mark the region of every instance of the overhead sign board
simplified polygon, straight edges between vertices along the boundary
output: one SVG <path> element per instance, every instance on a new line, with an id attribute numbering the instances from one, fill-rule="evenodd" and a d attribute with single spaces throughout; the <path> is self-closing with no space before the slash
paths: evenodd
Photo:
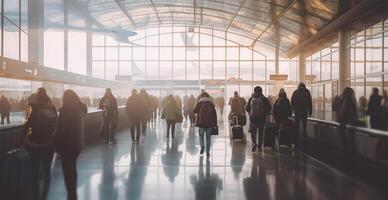
<path id="1" fill-rule="evenodd" d="M 277 81 L 283 81 L 288 80 L 288 75 L 284 74 L 271 74 L 270 76 L 270 80 Z"/>

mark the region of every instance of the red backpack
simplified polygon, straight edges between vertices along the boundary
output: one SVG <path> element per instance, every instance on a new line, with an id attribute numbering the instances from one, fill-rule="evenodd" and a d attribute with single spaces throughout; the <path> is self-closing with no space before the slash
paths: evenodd
<path id="1" fill-rule="evenodd" d="M 198 115 L 198 124 L 202 126 L 206 126 L 210 127 L 211 126 L 213 122 L 212 121 L 212 107 L 210 102 L 203 102 L 199 110 Z"/>

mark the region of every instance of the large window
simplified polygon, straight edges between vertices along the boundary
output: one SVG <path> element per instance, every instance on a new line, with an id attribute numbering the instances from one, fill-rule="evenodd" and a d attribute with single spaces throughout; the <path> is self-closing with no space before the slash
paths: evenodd
<path id="1" fill-rule="evenodd" d="M 226 92 L 227 96 L 231 96 L 236 89 L 246 96 L 251 95 L 253 82 L 269 80 L 269 75 L 275 73 L 275 62 L 273 56 L 269 59 L 264 55 L 258 52 L 254 51 L 249 47 L 239 45 L 228 40 L 228 35 L 221 31 L 204 28 L 194 28 L 194 31 L 184 27 L 159 27 L 142 30 L 137 30 L 138 35 L 129 38 L 130 43 L 117 43 L 110 35 L 94 33 L 92 45 L 93 65 L 93 70 L 104 68 L 106 73 L 111 73 L 104 76 L 107 79 L 114 79 L 113 74 L 120 75 L 130 74 L 134 80 L 219 80 L 225 82 Z M 289 75 L 289 80 L 293 81 L 297 81 L 297 60 L 292 60 L 280 59 L 280 73 Z M 119 71 L 112 63 L 119 63 Z M 92 73 L 96 76 L 101 77 L 100 73 Z"/>

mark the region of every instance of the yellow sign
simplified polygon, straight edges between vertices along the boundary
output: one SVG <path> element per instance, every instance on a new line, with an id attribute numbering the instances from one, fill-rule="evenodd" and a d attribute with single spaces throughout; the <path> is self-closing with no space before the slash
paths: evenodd
<path id="1" fill-rule="evenodd" d="M 270 80 L 279 81 L 284 81 L 288 79 L 288 75 L 282 74 L 271 74 L 270 76 Z"/>

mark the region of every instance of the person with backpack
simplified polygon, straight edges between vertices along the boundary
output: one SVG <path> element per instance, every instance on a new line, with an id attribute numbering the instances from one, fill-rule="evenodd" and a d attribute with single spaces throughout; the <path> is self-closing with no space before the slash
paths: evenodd
<path id="1" fill-rule="evenodd" d="M 197 116 L 196 126 L 199 127 L 199 137 L 201 149 L 200 152 L 201 156 L 203 154 L 205 149 L 205 144 L 204 137 L 206 134 L 206 153 L 208 158 L 210 156 L 211 138 L 212 132 L 215 127 L 217 127 L 217 114 L 214 103 L 210 96 L 207 92 L 202 92 L 201 97 L 196 105 L 194 109 L 194 113 L 198 115 Z"/>
<path id="2" fill-rule="evenodd" d="M 264 128 L 266 124 L 267 118 L 268 113 L 271 111 L 271 105 L 267 98 L 263 95 L 261 86 L 257 86 L 254 88 L 254 92 L 248 102 L 245 109 L 249 114 L 250 123 L 249 128 L 249 132 L 251 133 L 252 145 L 252 152 L 254 152 L 258 149 L 259 152 L 263 149 L 261 147 L 263 143 L 263 140 Z M 259 140 L 257 145 L 257 131 L 259 135 Z"/>
<path id="3" fill-rule="evenodd" d="M 303 132 L 302 139 L 304 140 L 306 136 L 306 130 L 307 118 L 312 116 L 312 98 L 310 92 L 306 87 L 306 86 L 302 81 L 299 85 L 297 90 L 295 90 L 291 98 L 291 104 L 293 111 L 295 115 L 295 129 L 298 133 L 300 124 L 302 121 L 303 130 L 302 134 Z M 298 136 L 299 134 L 295 134 L 294 144 L 299 146 L 299 140 Z"/>
<path id="4" fill-rule="evenodd" d="M 238 123 L 239 124 L 241 125 L 245 125 L 246 121 L 245 110 L 246 102 L 244 98 L 240 97 L 237 91 L 235 91 L 234 94 L 234 96 L 230 98 L 229 103 L 231 110 L 229 114 L 229 120 L 231 123 L 231 125 L 233 125 L 237 123 L 237 122 L 233 121 L 236 120 L 233 118 L 237 117 Z"/>
<path id="5" fill-rule="evenodd" d="M 115 141 L 114 135 L 114 131 L 117 127 L 118 119 L 118 108 L 116 98 L 114 97 L 110 88 L 107 88 L 104 96 L 101 100 L 99 104 L 99 109 L 103 110 L 103 117 L 102 124 L 103 122 L 102 130 L 102 134 L 105 138 L 106 143 L 112 144 L 112 141 Z"/>
<path id="6" fill-rule="evenodd" d="M 72 200 L 77 200 L 77 174 L 76 163 L 79 155 L 83 146 L 83 130 L 84 120 L 87 113 L 87 106 L 83 104 L 78 96 L 74 91 L 70 90 L 66 90 L 63 95 L 63 106 L 59 109 L 59 113 L 57 126 L 55 135 L 54 136 L 54 144 L 56 152 L 61 156 L 63 174 L 64 174 L 65 185 L 67 190 L 67 199 Z"/>
<path id="7" fill-rule="evenodd" d="M 49 189 L 51 174 L 50 169 L 54 154 L 53 137 L 56 128 L 57 118 L 57 112 L 44 88 L 38 88 L 37 93 L 30 96 L 29 101 L 30 106 L 26 115 L 26 121 L 23 128 L 23 133 L 26 135 L 25 146 L 31 157 L 32 169 L 33 192 L 34 192 L 32 199 L 36 200 L 41 199 L 46 199 Z M 40 190 L 40 180 L 43 179 L 43 189 Z M 41 190 L 43 193 L 39 194 Z"/>
<path id="8" fill-rule="evenodd" d="M 181 115 L 181 111 L 176 102 L 173 95 L 170 95 L 166 97 L 166 101 L 162 112 L 162 119 L 165 119 L 167 124 L 167 138 L 169 138 L 170 133 L 170 129 L 171 131 L 172 139 L 174 139 L 175 129 L 175 125 L 178 120 L 179 116 L 177 115 Z"/>

